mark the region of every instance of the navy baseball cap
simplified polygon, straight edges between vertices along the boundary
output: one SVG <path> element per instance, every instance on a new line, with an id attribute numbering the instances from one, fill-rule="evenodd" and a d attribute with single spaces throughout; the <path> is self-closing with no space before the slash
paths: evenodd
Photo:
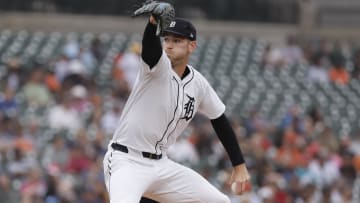
<path id="1" fill-rule="evenodd" d="M 186 38 L 192 41 L 195 41 L 196 39 L 196 30 L 193 24 L 190 22 L 184 19 L 176 18 L 175 20 L 171 22 L 168 28 L 163 32 L 163 36 L 167 34 L 165 33 L 170 33 L 178 35 Z"/>

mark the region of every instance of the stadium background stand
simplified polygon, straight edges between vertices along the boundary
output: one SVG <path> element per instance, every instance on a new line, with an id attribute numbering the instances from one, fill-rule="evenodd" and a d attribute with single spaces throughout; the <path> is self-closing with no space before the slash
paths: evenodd
<path id="1" fill-rule="evenodd" d="M 298 103 L 303 111 L 313 106 L 318 106 L 326 118 L 327 125 L 332 126 L 338 133 L 342 132 L 346 134 L 354 132 L 360 127 L 359 115 L 360 109 L 360 82 L 356 79 L 352 79 L 347 87 L 333 83 L 319 84 L 306 81 L 307 69 L 306 64 L 298 63 L 267 69 L 263 67 L 262 61 L 267 43 L 254 38 L 227 37 L 211 36 L 209 37 L 199 37 L 198 44 L 198 49 L 191 59 L 191 63 L 207 77 L 227 106 L 228 112 L 237 115 L 245 116 L 248 111 L 254 108 L 259 109 L 262 116 L 267 119 L 271 120 L 273 124 L 278 123 L 290 104 Z M 0 32 L 0 58 L 3 65 L 0 68 L 0 72 L 3 77 L 6 73 L 6 63 L 12 58 L 17 57 L 23 68 L 28 69 L 32 68 L 34 63 L 44 63 L 49 61 L 61 54 L 62 46 L 69 37 L 77 40 L 81 47 L 89 47 L 97 34 L 89 32 L 82 33 L 78 32 L 63 33 L 59 32 L 46 32 L 38 31 L 33 32 L 25 30 L 15 31 L 5 29 Z M 113 59 L 119 52 L 124 52 L 129 42 L 139 40 L 140 36 L 136 34 L 119 33 L 114 34 L 102 33 L 98 36 L 106 51 L 105 58 L 99 62 L 94 74 L 96 84 L 101 88 L 111 88 L 111 70 L 113 66 Z M 352 66 L 351 55 L 345 59 L 349 70 Z M 351 49 L 356 50 L 357 46 Z"/>
<path id="2" fill-rule="evenodd" d="M 331 21 L 291 24 L 270 24 L 198 20 L 193 20 L 199 31 L 198 48 L 190 61 L 213 85 L 226 104 L 252 176 L 252 191 L 241 197 L 231 195 L 228 181 L 230 164 L 210 125 L 199 114 L 169 154 L 176 160 L 193 167 L 212 183 L 229 195 L 234 203 L 253 202 L 304 202 L 310 199 L 315 202 L 359 202 L 360 140 L 360 80 L 356 72 L 360 67 L 360 60 L 355 60 L 359 49 L 358 28 L 352 27 L 338 29 L 327 26 Z M 0 24 L 0 105 L 1 111 L 0 134 L 0 202 L 23 203 L 108 202 L 103 181 L 101 163 L 107 142 L 111 137 L 111 127 L 106 119 L 116 117 L 128 95 L 128 89 L 124 88 L 124 79 L 117 80 L 113 75 L 115 59 L 128 52 L 129 45 L 140 40 L 145 19 L 135 20 L 126 17 L 100 16 L 51 13 L 1 13 Z M 68 39 L 75 39 L 74 43 L 87 50 L 94 56 L 98 53 L 90 49 L 96 41 L 101 47 L 101 53 L 88 75 L 85 85 L 86 97 L 82 97 L 85 107 L 73 106 L 80 113 L 76 116 L 68 115 L 61 120 L 71 119 L 82 124 L 79 129 L 60 128 L 49 119 L 49 114 L 68 101 L 78 101 L 67 97 L 73 89 L 64 85 L 52 90 L 45 106 L 32 103 L 23 90 L 40 67 L 45 76 L 52 75 L 56 63 L 63 54 Z M 332 67 L 331 54 L 337 51 L 343 58 L 345 71 L 350 74 L 350 80 L 345 86 L 330 81 L 326 83 L 313 83 L 307 77 L 313 57 L 317 51 L 322 51 L 325 71 Z M 267 60 L 280 52 L 286 55 L 290 52 L 285 41 L 290 36 L 297 38 L 294 48 L 302 50 L 303 60 L 284 62 L 277 57 L 275 62 Z M 14 74 L 20 80 L 12 98 L 7 88 L 13 85 Z M 40 79 L 39 88 L 52 89 L 47 83 Z"/>

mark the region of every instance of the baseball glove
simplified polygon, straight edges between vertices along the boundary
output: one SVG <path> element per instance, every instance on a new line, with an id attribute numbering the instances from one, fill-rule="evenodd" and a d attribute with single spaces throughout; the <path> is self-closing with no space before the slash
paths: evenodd
<path id="1" fill-rule="evenodd" d="M 144 2 L 142 6 L 135 11 L 134 12 L 132 16 L 135 17 L 145 14 L 149 13 L 153 15 L 155 18 L 157 22 L 157 26 L 156 35 L 159 36 L 165 29 L 169 27 L 170 23 L 174 20 L 175 16 L 175 12 L 174 8 L 171 4 L 163 2 L 159 2 L 151 0 L 146 0 L 148 1 Z"/>

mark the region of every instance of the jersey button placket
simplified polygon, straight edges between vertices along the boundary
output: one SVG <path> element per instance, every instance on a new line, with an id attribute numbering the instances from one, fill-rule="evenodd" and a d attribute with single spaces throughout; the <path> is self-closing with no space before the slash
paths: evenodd
<path id="1" fill-rule="evenodd" d="M 177 78 L 176 79 L 179 85 L 179 95 L 177 99 L 178 105 L 177 111 L 175 113 L 175 118 L 173 123 L 172 124 L 171 129 L 168 133 L 165 140 L 164 141 L 164 146 L 167 146 L 167 144 L 171 135 L 172 137 L 176 131 L 177 124 L 178 122 L 181 118 L 183 107 L 183 84 L 181 80 Z"/>

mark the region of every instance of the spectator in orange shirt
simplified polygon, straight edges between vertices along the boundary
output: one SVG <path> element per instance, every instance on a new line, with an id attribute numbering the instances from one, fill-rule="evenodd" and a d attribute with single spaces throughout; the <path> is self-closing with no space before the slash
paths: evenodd
<path id="1" fill-rule="evenodd" d="M 282 167 L 286 169 L 290 169 L 290 170 L 300 166 L 303 166 L 305 162 L 305 154 L 302 153 L 301 148 L 301 136 L 299 136 L 290 126 L 285 132 L 282 145 L 278 150 L 275 158 L 278 164 Z"/>
<path id="2" fill-rule="evenodd" d="M 61 88 L 60 83 L 56 77 L 55 73 L 51 70 L 47 70 L 47 72 L 44 77 L 44 81 L 48 88 L 52 93 L 57 93 Z"/>
<path id="3" fill-rule="evenodd" d="M 334 57 L 334 59 L 332 61 L 333 67 L 330 69 L 329 74 L 330 81 L 331 81 L 338 84 L 345 85 L 349 82 L 350 78 L 349 74 L 346 70 L 344 66 L 344 60 L 342 57 L 338 56 L 339 57 Z"/>

